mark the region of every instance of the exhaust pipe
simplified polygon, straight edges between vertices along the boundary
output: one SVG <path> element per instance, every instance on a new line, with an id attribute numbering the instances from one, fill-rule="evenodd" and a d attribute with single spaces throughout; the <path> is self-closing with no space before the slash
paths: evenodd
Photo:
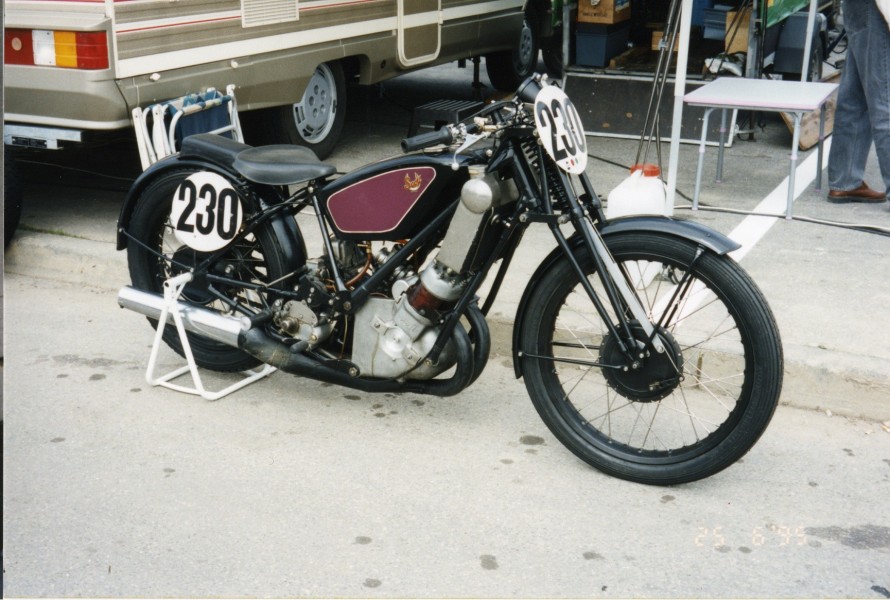
<path id="1" fill-rule="evenodd" d="M 251 328 L 250 322 L 247 317 L 235 317 L 218 314 L 218 312 L 182 303 L 177 301 L 176 305 L 182 317 L 184 327 L 187 331 L 194 333 L 235 348 L 239 348 L 239 335 Z M 165 306 L 165 301 L 162 295 L 137 289 L 130 286 L 125 286 L 119 291 L 118 298 L 119 306 L 136 312 L 158 321 Z M 175 324 L 172 314 L 168 314 L 167 324 Z"/>
<path id="2" fill-rule="evenodd" d="M 485 356 L 475 356 L 469 336 L 462 326 L 457 325 L 454 334 L 455 348 L 457 356 L 457 370 L 451 378 L 430 380 L 364 379 L 293 350 L 286 345 L 269 337 L 259 328 L 253 328 L 248 317 L 235 317 L 223 315 L 211 310 L 182 303 L 177 301 L 176 305 L 182 317 L 184 327 L 188 331 L 241 350 L 263 362 L 289 373 L 368 392 L 409 392 L 445 396 L 455 395 L 469 385 L 481 371 L 481 364 L 477 369 L 477 362 L 487 360 L 488 343 L 477 343 L 477 353 Z M 162 295 L 126 286 L 118 292 L 118 305 L 128 309 L 158 321 L 166 303 Z M 172 315 L 168 314 L 167 324 L 175 324 Z"/>

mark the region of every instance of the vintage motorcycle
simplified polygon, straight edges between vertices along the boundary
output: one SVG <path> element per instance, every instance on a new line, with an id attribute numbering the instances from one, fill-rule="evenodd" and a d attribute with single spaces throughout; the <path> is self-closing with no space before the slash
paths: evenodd
<path id="1" fill-rule="evenodd" d="M 165 281 L 189 273 L 176 305 L 195 361 L 203 368 L 235 372 L 266 364 L 290 373 L 367 392 L 406 392 L 446 397 L 461 392 L 480 376 L 489 356 L 490 336 L 486 318 L 526 228 L 534 223 L 549 227 L 558 245 L 528 281 L 515 317 L 512 354 L 516 377 L 522 377 L 534 406 L 555 437 L 582 460 L 614 476 L 644 483 L 666 485 L 697 480 L 727 468 L 751 448 L 769 423 L 780 394 L 783 366 L 780 336 L 769 307 L 751 278 L 727 255 L 739 245 L 701 224 L 659 216 L 636 216 L 608 221 L 585 171 L 588 155 L 580 118 L 567 94 L 539 74 L 524 82 L 513 99 L 489 104 L 471 119 L 403 140 L 403 155 L 337 177 L 335 168 L 299 146 L 251 147 L 214 134 L 186 137 L 179 153 L 153 165 L 133 185 L 120 215 L 118 249 L 126 248 L 132 284 L 119 292 L 119 304 L 158 321 L 163 313 Z M 320 230 L 320 248 L 309 252 L 296 215 L 304 210 Z M 162 339 L 181 355 L 184 344 L 168 316 Z M 490 272 L 487 295 L 478 297 Z"/>

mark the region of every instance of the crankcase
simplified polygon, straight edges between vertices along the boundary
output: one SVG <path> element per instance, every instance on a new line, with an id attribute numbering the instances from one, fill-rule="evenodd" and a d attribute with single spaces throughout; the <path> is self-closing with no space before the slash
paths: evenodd
<path id="1" fill-rule="evenodd" d="M 439 328 L 412 309 L 403 294 L 399 302 L 384 298 L 370 298 L 356 314 L 353 347 L 352 361 L 364 376 L 384 378 L 403 378 L 417 380 L 431 379 L 454 365 L 456 361 L 456 351 L 452 339 L 446 344 L 436 363 L 428 363 L 424 360 L 434 345 L 439 335 Z"/>

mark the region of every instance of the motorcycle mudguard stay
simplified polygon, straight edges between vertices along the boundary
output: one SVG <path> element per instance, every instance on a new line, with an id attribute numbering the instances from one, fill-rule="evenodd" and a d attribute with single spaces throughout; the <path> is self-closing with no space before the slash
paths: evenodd
<path id="1" fill-rule="evenodd" d="M 651 216 L 639 216 L 622 218 L 607 222 L 597 229 L 607 243 L 610 236 L 630 232 L 654 232 L 679 237 L 700 245 L 718 255 L 723 255 L 741 247 L 738 243 L 718 232 L 694 222 L 678 220 L 669 217 Z M 557 247 L 541 262 L 524 291 L 517 309 L 516 319 L 513 326 L 513 353 L 514 371 L 517 379 L 523 376 L 522 365 L 519 355 L 521 344 L 520 333 L 527 314 L 527 304 L 543 274 L 553 267 L 554 263 L 563 256 L 563 251 Z M 568 240 L 572 250 L 583 248 L 584 240 L 577 233 Z"/>
<path id="2" fill-rule="evenodd" d="M 234 172 L 223 167 L 216 163 L 191 156 L 187 158 L 177 155 L 160 161 L 152 165 L 134 182 L 122 207 L 118 222 L 117 251 L 126 249 L 129 239 L 125 232 L 129 229 L 131 219 L 139 199 L 146 188 L 159 177 L 171 171 L 187 170 L 212 172 L 232 181 L 236 188 L 240 187 L 237 183 L 240 179 Z M 294 219 L 289 219 L 282 213 L 271 218 L 268 222 L 279 241 L 287 263 L 296 268 L 306 263 L 307 251 L 304 240 Z M 255 212 L 259 210 L 259 206 L 245 206 L 246 212 Z M 240 193 L 241 201 L 249 203 L 254 201 Z"/>

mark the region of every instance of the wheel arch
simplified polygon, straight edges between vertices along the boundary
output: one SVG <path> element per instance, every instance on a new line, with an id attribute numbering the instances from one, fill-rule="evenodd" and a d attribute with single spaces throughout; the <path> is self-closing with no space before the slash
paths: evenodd
<path id="1" fill-rule="evenodd" d="M 741 247 L 738 243 L 716 231 L 694 222 L 656 216 L 637 216 L 612 220 L 607 222 L 597 229 L 606 241 L 612 236 L 634 232 L 658 233 L 664 235 L 679 237 L 695 243 L 718 255 L 723 255 Z M 520 353 L 522 328 L 527 315 L 527 305 L 543 278 L 543 274 L 553 268 L 557 261 L 563 257 L 563 251 L 557 247 L 543 259 L 530 279 L 524 291 L 518 306 L 513 326 L 512 343 L 514 372 L 517 379 L 523 376 Z M 584 239 L 576 233 L 568 240 L 570 248 L 574 251 L 584 246 Z"/>

